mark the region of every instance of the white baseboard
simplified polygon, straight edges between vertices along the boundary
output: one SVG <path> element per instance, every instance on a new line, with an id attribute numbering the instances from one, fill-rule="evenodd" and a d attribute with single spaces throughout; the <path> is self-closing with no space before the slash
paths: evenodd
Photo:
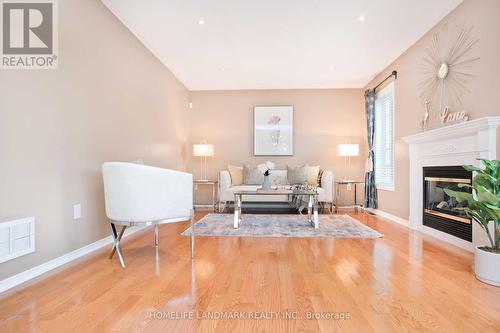
<path id="1" fill-rule="evenodd" d="M 0 293 L 1 293 L 28 281 L 54 269 L 88 254 L 92 252 L 100 249 L 105 246 L 111 245 L 114 241 L 111 235 L 104 238 L 51 260 L 27 270 L 0 281 Z M 129 236 L 147 227 L 148 226 L 137 226 L 133 227 L 127 228 L 123 237 Z"/>
<path id="2" fill-rule="evenodd" d="M 365 210 L 374 214 L 382 217 L 396 223 L 409 227 L 409 221 L 399 217 L 383 211 L 382 210 L 374 209 L 370 209 L 372 208 L 368 209 L 365 209 Z"/>

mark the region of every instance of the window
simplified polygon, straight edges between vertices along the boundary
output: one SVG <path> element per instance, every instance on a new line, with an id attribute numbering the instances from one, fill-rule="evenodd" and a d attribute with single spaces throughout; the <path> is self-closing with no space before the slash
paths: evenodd
<path id="1" fill-rule="evenodd" d="M 377 188 L 384 190 L 394 190 L 394 84 L 392 83 L 376 94 L 375 105 L 375 179 Z"/>

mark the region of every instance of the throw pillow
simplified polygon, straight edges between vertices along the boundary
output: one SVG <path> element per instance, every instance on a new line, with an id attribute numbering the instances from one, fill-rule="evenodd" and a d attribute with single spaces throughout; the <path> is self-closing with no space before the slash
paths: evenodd
<path id="1" fill-rule="evenodd" d="M 231 185 L 234 186 L 240 185 L 243 184 L 243 167 L 241 166 L 228 165 L 227 167 L 230 174 L 231 180 Z"/>
<path id="2" fill-rule="evenodd" d="M 317 185 L 318 187 L 322 187 L 322 178 L 324 170 L 320 170 L 318 174 L 317 181 Z"/>
<path id="3" fill-rule="evenodd" d="M 287 166 L 287 175 L 288 183 L 293 185 L 294 184 L 303 184 L 307 182 L 307 165 L 302 165 L 304 166 L 299 166 L 295 167 Z"/>
<path id="4" fill-rule="evenodd" d="M 320 171 L 320 167 L 319 165 L 317 166 L 307 166 L 307 181 L 308 185 L 311 185 L 316 186 L 317 182 L 318 175 Z"/>
<path id="5" fill-rule="evenodd" d="M 246 185 L 259 185 L 263 184 L 264 180 L 264 176 L 262 172 L 257 168 L 252 167 L 248 165 L 245 165 L 243 169 L 243 183 Z"/>

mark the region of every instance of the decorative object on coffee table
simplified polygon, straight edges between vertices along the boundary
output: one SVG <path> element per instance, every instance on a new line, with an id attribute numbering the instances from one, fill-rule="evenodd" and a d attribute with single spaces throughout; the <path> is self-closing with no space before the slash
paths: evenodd
<path id="1" fill-rule="evenodd" d="M 351 157 L 359 156 L 359 145 L 357 144 L 340 144 L 337 146 L 337 150 L 338 156 L 345 157 L 345 167 L 344 182 L 351 182 L 353 181 L 348 178 L 350 178 L 349 174 Z"/>
<path id="2" fill-rule="evenodd" d="M 254 109 L 254 155 L 293 155 L 293 106 L 256 106 Z"/>
<path id="3" fill-rule="evenodd" d="M 472 185 L 466 184 L 458 184 L 459 187 L 471 188 L 473 193 L 444 189 L 445 193 L 461 202 L 466 201 L 468 206 L 464 208 L 456 208 L 464 211 L 468 216 L 476 221 L 486 233 L 490 242 L 490 246 L 477 246 L 475 249 L 475 273 L 477 278 L 481 281 L 496 286 L 500 286 L 500 160 L 491 160 L 481 159 L 484 169 L 469 165 L 463 167 L 468 171 L 475 172 Z"/>
<path id="4" fill-rule="evenodd" d="M 193 156 L 198 157 L 200 157 L 200 176 L 201 180 L 208 180 L 207 173 L 207 157 L 213 157 L 214 155 L 214 146 L 215 145 L 211 144 L 201 143 L 203 144 L 194 144 L 193 147 Z"/>
<path id="5" fill-rule="evenodd" d="M 275 164 L 273 162 L 269 161 L 259 165 L 258 166 L 257 168 L 262 172 L 264 176 L 264 180 L 262 185 L 262 189 L 266 190 L 270 190 L 271 188 L 271 184 L 269 178 L 270 174 L 270 170 L 272 170 L 275 168 Z"/>

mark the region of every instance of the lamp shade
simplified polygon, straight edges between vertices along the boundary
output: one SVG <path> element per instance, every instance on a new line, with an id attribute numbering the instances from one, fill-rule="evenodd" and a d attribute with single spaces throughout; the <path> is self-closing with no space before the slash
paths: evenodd
<path id="1" fill-rule="evenodd" d="M 338 156 L 346 157 L 351 156 L 359 156 L 359 145 L 357 144 L 340 144 L 338 145 L 337 146 L 337 152 Z"/>
<path id="2" fill-rule="evenodd" d="M 214 145 L 212 144 L 194 144 L 193 147 L 193 156 L 209 157 L 214 156 Z"/>

